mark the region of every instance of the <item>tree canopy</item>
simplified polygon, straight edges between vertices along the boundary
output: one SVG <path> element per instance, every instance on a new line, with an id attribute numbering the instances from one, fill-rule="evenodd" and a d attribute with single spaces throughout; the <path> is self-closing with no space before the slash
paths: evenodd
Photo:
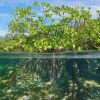
<path id="1" fill-rule="evenodd" d="M 5 37 L 6 41 L 3 41 L 3 48 L 1 44 L 0 47 L 1 50 L 10 51 L 16 51 L 35 52 L 46 52 L 58 50 L 70 50 L 74 51 L 89 50 L 99 50 L 100 48 L 100 12 L 98 9 L 97 14 L 97 18 L 93 19 L 92 16 L 91 12 L 91 8 L 86 9 L 83 7 L 72 7 L 64 5 L 60 6 L 51 6 L 49 3 L 45 2 L 40 3 L 36 1 L 33 4 L 33 6 L 30 6 L 23 8 L 16 7 L 16 9 L 12 16 L 12 20 L 9 24 L 9 30 L 11 34 L 10 33 L 10 37 L 8 33 Z M 37 7 L 42 12 L 36 12 L 35 7 Z"/>

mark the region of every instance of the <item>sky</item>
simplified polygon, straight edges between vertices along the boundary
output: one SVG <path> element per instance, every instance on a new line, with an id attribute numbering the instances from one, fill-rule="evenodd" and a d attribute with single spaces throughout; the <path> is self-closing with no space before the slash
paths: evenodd
<path id="1" fill-rule="evenodd" d="M 36 0 L 0 0 L 0 36 L 4 36 L 8 31 L 8 25 L 12 18 L 11 16 L 12 14 L 15 10 L 16 6 L 21 7 L 32 6 L 32 3 Z M 64 4 L 65 5 L 67 5 L 73 7 L 78 6 L 82 6 L 86 8 L 91 7 L 91 12 L 93 16 L 94 19 L 97 15 L 96 14 L 96 10 L 100 10 L 100 0 L 37 0 L 40 2 L 45 1 L 51 4 L 52 5 L 56 5 L 60 6 Z M 38 8 L 37 11 L 38 13 Z"/>

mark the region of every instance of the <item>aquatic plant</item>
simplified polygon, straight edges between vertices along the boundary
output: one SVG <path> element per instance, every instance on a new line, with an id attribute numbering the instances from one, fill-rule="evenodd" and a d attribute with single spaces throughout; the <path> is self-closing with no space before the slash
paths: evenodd
<path id="1" fill-rule="evenodd" d="M 97 12 L 97 18 L 93 19 L 92 16 L 91 12 L 91 8 L 86 9 L 83 7 L 74 7 L 74 8 L 69 6 L 63 5 L 61 7 L 57 6 L 53 6 L 48 3 L 44 2 L 40 3 L 39 3 L 36 5 L 29 6 L 24 8 L 20 8 L 16 7 L 16 9 L 12 16 L 12 20 L 9 24 L 9 33 L 3 39 L 1 38 L 0 40 L 3 45 L 0 45 L 0 50 L 7 51 L 17 51 L 40 52 L 44 52 L 72 50 L 78 51 L 85 50 L 98 50 L 100 49 L 99 44 L 100 46 L 99 32 L 100 34 L 100 24 L 99 22 L 100 18 L 99 9 Z M 37 15 L 39 14 L 33 9 L 34 7 L 39 8 L 41 13 L 41 15 Z M 57 18 L 54 18 L 54 16 L 57 16 Z"/>

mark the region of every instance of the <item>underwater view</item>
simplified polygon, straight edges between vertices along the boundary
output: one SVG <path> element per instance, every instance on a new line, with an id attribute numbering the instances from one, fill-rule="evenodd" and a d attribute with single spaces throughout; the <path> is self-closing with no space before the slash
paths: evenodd
<path id="1" fill-rule="evenodd" d="M 29 53 L 7 53 L 1 52 L 0 55 L 0 100 L 100 100 L 100 52 L 96 51 L 92 51 L 90 52 L 68 52 L 48 53 L 33 53 L 35 54 Z"/>

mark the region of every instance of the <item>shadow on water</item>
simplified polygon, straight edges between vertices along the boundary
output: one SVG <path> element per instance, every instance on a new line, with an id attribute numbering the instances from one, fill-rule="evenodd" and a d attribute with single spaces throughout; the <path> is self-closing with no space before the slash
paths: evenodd
<path id="1" fill-rule="evenodd" d="M 100 100 L 100 59 L 98 55 L 96 59 L 96 53 L 92 52 L 88 52 L 84 53 L 85 52 L 81 53 L 62 53 L 42 54 L 32 54 L 34 55 L 28 54 L 16 54 L 18 55 L 10 54 L 4 54 L 4 56 L 0 57 L 0 100 Z"/>

